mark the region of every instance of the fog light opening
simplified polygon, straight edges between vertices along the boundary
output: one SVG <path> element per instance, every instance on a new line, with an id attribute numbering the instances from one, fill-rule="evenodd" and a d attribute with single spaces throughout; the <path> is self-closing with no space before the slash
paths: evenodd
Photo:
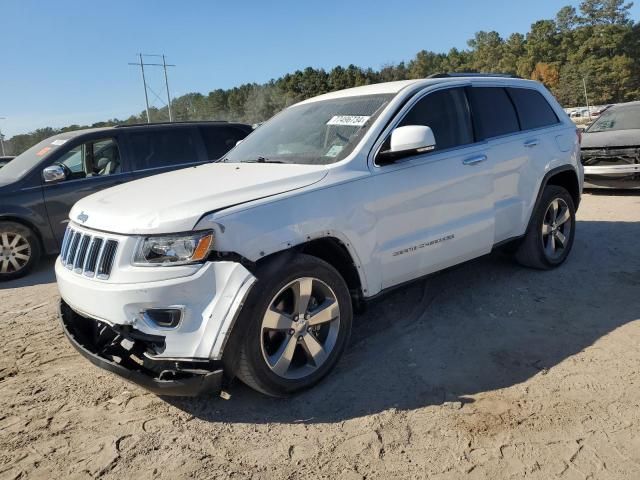
<path id="1" fill-rule="evenodd" d="M 181 320 L 183 315 L 183 308 L 175 307 L 171 307 L 167 308 L 155 308 L 143 310 L 142 314 L 145 320 L 162 328 L 173 328 L 177 327 Z"/>

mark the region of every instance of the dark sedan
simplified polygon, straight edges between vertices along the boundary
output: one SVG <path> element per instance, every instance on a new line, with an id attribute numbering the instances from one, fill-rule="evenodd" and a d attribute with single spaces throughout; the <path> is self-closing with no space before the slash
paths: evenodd
<path id="1" fill-rule="evenodd" d="M 612 106 L 604 111 L 583 134 L 581 153 L 585 176 L 585 186 L 599 188 L 640 188 L 640 102 L 631 102 Z"/>

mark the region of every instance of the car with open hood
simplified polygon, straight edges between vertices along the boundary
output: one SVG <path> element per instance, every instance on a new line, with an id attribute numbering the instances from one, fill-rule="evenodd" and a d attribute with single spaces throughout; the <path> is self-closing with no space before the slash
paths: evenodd
<path id="1" fill-rule="evenodd" d="M 290 106 L 257 128 L 219 162 L 171 172 L 108 189 L 80 200 L 71 210 L 67 230 L 55 268 L 61 298 L 60 317 L 65 335 L 78 351 L 95 364 L 161 395 L 193 395 L 221 391 L 233 377 L 268 395 L 285 396 L 314 385 L 333 369 L 348 344 L 354 311 L 392 288 L 509 245 L 521 264 L 540 269 L 556 268 L 566 260 L 574 241 L 575 213 L 580 201 L 583 175 L 576 127 L 548 91 L 537 82 L 491 75 L 440 75 L 435 78 L 377 84 L 329 93 Z"/>

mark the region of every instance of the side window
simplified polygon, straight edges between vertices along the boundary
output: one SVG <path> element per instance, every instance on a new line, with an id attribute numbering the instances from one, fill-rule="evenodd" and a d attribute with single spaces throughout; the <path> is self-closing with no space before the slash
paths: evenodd
<path id="1" fill-rule="evenodd" d="M 514 103 L 519 117 L 522 130 L 534 129 L 556 124 L 560 121 L 554 111 L 542 94 L 536 90 L 519 88 L 509 88 L 508 91 Z"/>
<path id="2" fill-rule="evenodd" d="M 227 126 L 209 126 L 200 128 L 200 129 L 206 149 L 208 160 L 215 160 L 220 158 L 235 146 L 238 141 L 243 139 L 249 134 L 238 128 Z"/>
<path id="3" fill-rule="evenodd" d="M 398 126 L 415 125 L 429 126 L 433 131 L 436 141 L 436 150 L 440 150 L 473 143 L 474 141 L 471 119 L 465 93 L 461 87 L 433 92 L 419 100 L 403 119 Z"/>
<path id="4" fill-rule="evenodd" d="M 137 170 L 148 169 L 190 163 L 199 161 L 194 132 L 190 127 L 171 130 L 166 129 L 147 132 L 134 132 L 129 135 L 132 159 Z"/>
<path id="5" fill-rule="evenodd" d="M 61 156 L 57 162 L 67 167 L 69 173 L 66 180 L 120 173 L 121 169 L 119 149 L 115 139 L 103 139 L 95 141 L 87 142 L 75 147 Z"/>
<path id="6" fill-rule="evenodd" d="M 487 139 L 519 131 L 520 129 L 517 115 L 512 102 L 504 88 L 496 87 L 472 87 L 468 89 L 471 107 L 479 138 Z"/>

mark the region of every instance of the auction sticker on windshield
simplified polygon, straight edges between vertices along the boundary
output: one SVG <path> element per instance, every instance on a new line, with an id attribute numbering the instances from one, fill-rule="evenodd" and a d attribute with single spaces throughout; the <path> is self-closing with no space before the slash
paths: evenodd
<path id="1" fill-rule="evenodd" d="M 327 126 L 328 125 L 353 126 L 360 127 L 366 124 L 370 116 L 343 115 L 342 115 L 335 115 L 327 122 Z"/>

